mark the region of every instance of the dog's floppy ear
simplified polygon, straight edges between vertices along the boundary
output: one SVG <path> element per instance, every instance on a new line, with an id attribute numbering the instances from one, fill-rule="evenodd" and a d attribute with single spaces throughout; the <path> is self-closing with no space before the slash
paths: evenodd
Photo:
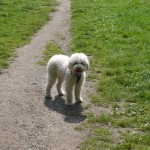
<path id="1" fill-rule="evenodd" d="M 90 66 L 88 56 L 86 54 L 82 53 L 79 53 L 83 56 L 85 63 L 86 61 L 86 69 L 89 70 Z"/>
<path id="2" fill-rule="evenodd" d="M 89 60 L 87 62 L 87 69 L 88 71 L 90 67 Z"/>
<path id="3" fill-rule="evenodd" d="M 90 66 L 89 60 L 87 55 L 84 54 L 86 58 L 86 60 L 87 70 L 89 70 Z"/>
<path id="4" fill-rule="evenodd" d="M 70 60 L 68 63 L 68 67 L 70 71 L 71 69 L 72 64 Z"/>

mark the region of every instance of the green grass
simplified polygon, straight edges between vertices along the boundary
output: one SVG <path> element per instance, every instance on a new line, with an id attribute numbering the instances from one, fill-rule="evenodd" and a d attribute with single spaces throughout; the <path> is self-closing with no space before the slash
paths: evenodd
<path id="1" fill-rule="evenodd" d="M 150 76 L 150 25 L 150 1 L 143 1 L 139 0 L 129 1 L 125 0 L 121 1 L 117 0 L 112 1 L 110 0 L 72 0 L 72 22 L 71 26 L 72 38 L 72 52 L 83 52 L 90 56 L 91 71 L 88 79 L 97 81 L 96 89 L 96 93 L 90 95 L 92 103 L 98 106 L 105 107 L 112 106 L 112 113 L 102 113 L 97 116 L 91 113 L 88 114 L 88 121 L 80 126 L 85 126 L 91 131 L 91 135 L 83 144 L 82 149 L 89 150 L 109 149 L 120 150 L 131 150 L 129 149 L 145 150 L 149 148 L 150 120 Z M 98 127 L 109 128 L 110 132 L 114 129 L 122 129 L 131 131 L 124 135 L 122 130 L 119 134 L 118 139 L 110 141 L 104 141 L 100 138 L 97 139 L 96 134 L 94 130 L 100 128 Z M 136 134 L 132 136 L 132 130 L 134 133 L 134 130 L 138 130 Z M 78 127 L 81 131 L 85 127 Z M 122 140 L 118 144 L 116 140 Z M 143 138 L 140 142 L 137 140 Z"/>
<path id="2" fill-rule="evenodd" d="M 83 144 L 81 149 L 85 150 L 83 149 L 90 150 L 94 150 L 96 148 L 100 150 L 103 150 L 110 147 L 110 144 L 108 143 L 111 143 L 113 139 L 112 138 L 112 134 L 109 130 L 102 128 L 96 128 L 98 129 L 94 130 L 94 135 L 91 137 Z"/>
<path id="3" fill-rule="evenodd" d="M 150 35 L 149 33 L 150 29 L 149 23 L 150 25 L 149 13 L 150 15 L 149 5 L 150 5 L 148 1 L 141 1 L 137 0 L 133 1 L 108 1 L 99 0 L 92 1 L 88 0 L 84 0 L 81 2 L 79 0 L 73 1 L 72 8 L 73 17 L 72 24 L 72 31 L 73 35 L 72 46 L 72 50 L 75 51 L 84 52 L 89 55 L 92 55 L 91 64 L 94 76 L 100 81 L 97 87 L 97 92 L 105 98 L 111 101 L 118 101 L 124 99 L 127 101 L 148 100 L 150 96 L 149 87 L 150 89 L 150 71 L 149 67 L 150 61 L 150 55 L 149 51 L 150 47 L 149 43 Z M 98 75 L 100 71 L 101 75 Z"/>
<path id="4" fill-rule="evenodd" d="M 5 0 L 1 0 L 0 3 L 0 69 L 2 69 L 8 67 L 8 65 L 7 60 L 11 57 L 14 52 L 14 49 L 28 42 L 29 42 L 31 35 L 37 31 L 48 19 L 49 21 L 49 12 L 54 11 L 54 7 L 56 4 L 55 0 Z"/>
<path id="5" fill-rule="evenodd" d="M 90 136 L 84 141 L 81 147 L 83 147 L 80 149 L 87 150 L 103 150 L 107 149 L 116 150 L 126 150 L 131 149 L 142 150 L 146 150 L 149 148 L 150 144 L 150 130 L 145 130 L 141 127 L 139 125 L 139 120 L 138 120 L 134 118 L 128 117 L 125 115 L 117 115 L 117 117 L 115 113 L 107 114 L 109 113 L 103 113 L 98 116 L 96 116 L 92 113 L 88 113 L 87 115 L 88 117 L 88 121 L 83 123 L 79 126 L 79 124 L 75 129 L 78 131 L 82 131 L 88 128 L 91 132 Z M 142 120 L 141 120 L 143 124 L 146 121 Z M 119 136 L 117 138 L 116 133 L 116 131 Z M 123 118 L 126 116 L 126 119 Z"/>
<path id="6" fill-rule="evenodd" d="M 148 150 L 150 146 L 150 101 L 150 71 L 149 67 L 150 61 L 149 43 L 150 35 L 150 21 L 149 17 L 150 13 L 150 2 L 145 0 L 136 0 L 132 1 L 122 0 L 123 1 L 115 0 L 72 0 L 72 22 L 71 26 L 72 38 L 72 52 L 83 52 L 90 56 L 90 60 L 91 70 L 87 80 L 97 80 L 96 93 L 91 93 L 90 97 L 93 105 L 110 108 L 112 105 L 112 109 L 110 113 L 104 112 L 98 115 L 90 112 L 87 114 L 88 120 L 80 125 L 75 127 L 75 130 L 79 131 L 84 130 L 89 130 L 91 134 L 88 137 L 82 144 L 81 149 L 86 150 L 103 150 L 107 149 L 116 150 L 128 150 L 132 149 L 139 150 Z M 39 29 L 49 18 L 49 12 L 54 10 L 55 0 L 41 0 L 32 1 L 26 0 L 1 0 L 0 5 L 0 69 L 8 67 L 7 61 L 14 53 L 14 49 L 28 42 L 29 42 L 31 35 Z M 44 54 L 44 58 L 39 64 L 45 65 L 50 57 L 55 54 L 63 53 L 55 42 L 51 42 L 47 47 Z M 86 105 L 84 109 L 90 110 L 91 103 L 90 105 Z M 73 116 L 77 115 L 76 112 L 71 112 L 72 117 Z M 61 35 L 57 35 L 63 40 L 65 38 Z M 118 135 L 116 138 L 116 131 Z M 66 113 L 70 113 L 68 110 Z"/>

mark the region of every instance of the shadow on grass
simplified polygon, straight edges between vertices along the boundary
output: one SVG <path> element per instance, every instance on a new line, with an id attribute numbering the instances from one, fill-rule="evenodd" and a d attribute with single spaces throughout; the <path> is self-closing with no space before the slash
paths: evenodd
<path id="1" fill-rule="evenodd" d="M 45 106 L 52 110 L 64 115 L 65 116 L 64 121 L 70 123 L 74 123 L 74 124 L 82 122 L 87 118 L 86 115 L 84 115 L 82 114 L 83 110 L 83 108 L 81 104 L 76 103 L 70 107 L 66 106 L 64 102 L 65 102 L 62 96 L 56 96 L 54 100 L 47 98 L 45 98 Z"/>

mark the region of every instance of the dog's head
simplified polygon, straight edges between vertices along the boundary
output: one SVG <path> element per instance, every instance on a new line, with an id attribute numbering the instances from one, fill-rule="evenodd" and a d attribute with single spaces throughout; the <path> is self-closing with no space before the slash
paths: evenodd
<path id="1" fill-rule="evenodd" d="M 88 70 L 89 68 L 89 61 L 87 56 L 83 53 L 75 53 L 71 55 L 69 61 L 69 69 L 75 74 L 79 75 L 83 72 Z"/>

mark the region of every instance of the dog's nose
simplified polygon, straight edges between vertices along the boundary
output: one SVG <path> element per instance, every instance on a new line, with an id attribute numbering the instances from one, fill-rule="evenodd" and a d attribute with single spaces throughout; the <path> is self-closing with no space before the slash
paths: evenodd
<path id="1" fill-rule="evenodd" d="M 79 65 L 78 64 L 77 69 L 81 69 L 81 65 Z"/>

